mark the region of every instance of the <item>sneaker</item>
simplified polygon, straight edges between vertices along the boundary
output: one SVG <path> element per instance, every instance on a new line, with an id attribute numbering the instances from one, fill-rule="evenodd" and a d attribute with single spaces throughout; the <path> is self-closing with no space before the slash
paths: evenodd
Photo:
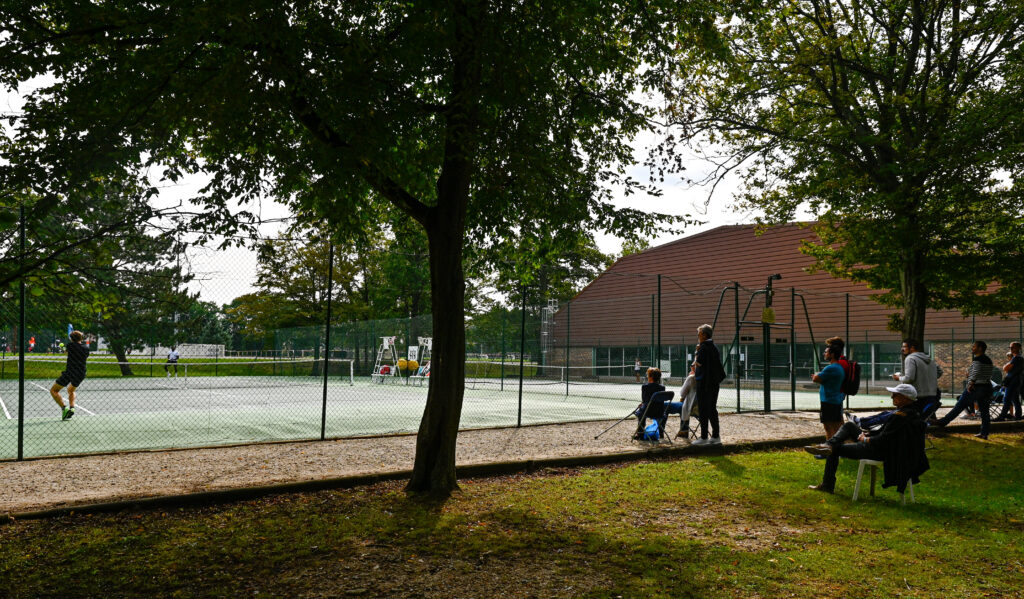
<path id="1" fill-rule="evenodd" d="M 693 441 L 691 445 L 696 446 L 700 446 L 707 445 L 709 444 L 709 440 L 705 438 L 698 438 Z"/>
<path id="2" fill-rule="evenodd" d="M 804 450 L 809 453 L 816 456 L 822 456 L 826 457 L 832 454 L 832 448 L 827 444 L 821 444 L 817 445 L 805 446 Z"/>
<path id="3" fill-rule="evenodd" d="M 675 438 L 684 438 L 688 437 L 688 431 L 684 430 L 681 430 L 676 433 Z"/>
<path id="4" fill-rule="evenodd" d="M 62 406 L 62 414 L 61 421 L 66 420 L 71 417 L 72 411 L 70 408 L 64 406 Z"/>
<path id="5" fill-rule="evenodd" d="M 846 420 L 855 424 L 859 426 L 859 418 L 851 412 L 847 410 L 848 411 L 844 411 L 844 415 Z"/>
<path id="6" fill-rule="evenodd" d="M 988 439 L 988 435 L 987 434 L 983 434 L 979 433 L 977 434 L 975 434 L 974 437 L 984 440 L 986 440 Z"/>
<path id="7" fill-rule="evenodd" d="M 807 489 L 811 490 L 832 494 L 835 489 L 828 487 L 818 484 L 820 485 L 809 485 Z"/>
<path id="8" fill-rule="evenodd" d="M 720 438 L 718 437 L 710 437 L 708 441 L 709 446 L 710 445 L 721 445 L 722 443 Z"/>

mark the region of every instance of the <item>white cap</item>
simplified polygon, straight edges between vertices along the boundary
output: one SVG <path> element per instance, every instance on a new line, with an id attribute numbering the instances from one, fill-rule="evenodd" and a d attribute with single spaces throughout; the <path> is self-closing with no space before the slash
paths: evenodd
<path id="1" fill-rule="evenodd" d="M 902 383 L 891 388 L 886 386 L 886 390 L 892 393 L 896 393 L 904 396 L 910 399 L 916 399 L 918 394 L 916 389 L 913 385 Z"/>

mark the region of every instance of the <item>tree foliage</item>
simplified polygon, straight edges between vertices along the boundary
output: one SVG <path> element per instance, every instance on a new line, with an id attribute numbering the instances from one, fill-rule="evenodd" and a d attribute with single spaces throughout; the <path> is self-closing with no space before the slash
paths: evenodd
<path id="1" fill-rule="evenodd" d="M 683 157 L 679 147 L 722 148 L 712 180 L 739 168 L 747 185 L 746 206 L 762 210 L 768 223 L 791 220 L 800 208 L 808 209 L 819 219 L 815 229 L 822 242 L 804 247 L 821 269 L 884 291 L 876 300 L 903 309 L 890 325 L 910 337 L 923 338 L 925 308 L 955 308 L 968 313 L 1003 313 L 1019 311 L 1022 283 L 1016 250 L 1020 242 L 1021 95 L 1024 6 L 1017 0 L 994 2 L 983 0 L 776 0 L 731 4 L 719 14 L 714 43 L 679 48 L 678 80 L 665 113 L 676 128 L 662 149 L 663 169 Z"/>
<path id="2" fill-rule="evenodd" d="M 360 230 L 377 216 L 368 192 L 394 205 L 421 226 L 427 235 L 435 341 L 432 375 L 409 490 L 446 496 L 455 486 L 455 438 L 462 407 L 465 285 L 463 249 L 517 237 L 524 223 L 541 224 L 552 238 L 582 226 L 595 226 L 625 237 L 650 234 L 669 218 L 612 205 L 608 184 L 639 185 L 623 174 L 633 155 L 628 140 L 647 125 L 650 114 L 635 93 L 654 82 L 661 60 L 675 38 L 673 22 L 688 22 L 701 5 L 652 0 L 487 1 L 431 0 L 416 3 L 370 0 L 315 2 L 252 0 L 129 3 L 33 2 L 8 1 L 0 15 L 0 80 L 9 87 L 46 73 L 57 80 L 27 97 L 11 177 L 55 187 L 102 169 L 136 171 L 139 167 L 164 165 L 164 177 L 175 181 L 183 172 L 204 171 L 212 176 L 199 201 L 208 209 L 215 231 L 231 227 L 233 220 L 223 214 L 233 200 L 255 200 L 268 193 L 286 199 L 339 231 Z"/>

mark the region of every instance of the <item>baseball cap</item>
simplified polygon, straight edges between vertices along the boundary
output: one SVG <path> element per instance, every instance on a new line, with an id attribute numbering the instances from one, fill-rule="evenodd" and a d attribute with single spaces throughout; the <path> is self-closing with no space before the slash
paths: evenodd
<path id="1" fill-rule="evenodd" d="M 886 387 L 886 390 L 892 393 L 900 394 L 908 398 L 913 399 L 917 399 L 917 390 L 913 385 L 902 383 L 892 387 Z"/>

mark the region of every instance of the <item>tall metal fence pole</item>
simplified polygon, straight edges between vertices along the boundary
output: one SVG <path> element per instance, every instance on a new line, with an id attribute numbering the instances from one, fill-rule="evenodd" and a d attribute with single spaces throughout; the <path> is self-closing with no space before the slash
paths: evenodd
<path id="1" fill-rule="evenodd" d="M 329 359 L 331 343 L 331 323 L 333 279 L 334 249 L 333 242 L 329 241 L 328 279 L 327 288 L 327 304 L 325 329 L 325 338 L 323 384 L 321 435 L 321 440 L 325 440 L 327 401 Z"/>
<path id="2" fill-rule="evenodd" d="M 25 284 L 24 271 L 19 278 L 19 339 L 18 343 L 19 359 L 18 377 L 19 381 L 18 414 L 18 429 L 17 460 L 23 460 L 24 432 L 25 369 L 25 328 L 26 324 L 25 309 Z M 25 243 L 25 226 L 24 205 L 23 200 L 19 206 L 19 242 L 20 246 L 19 263 L 19 270 L 24 269 Z"/>
<path id="3" fill-rule="evenodd" d="M 661 339 L 662 323 L 662 275 L 658 273 L 657 278 L 657 339 L 656 360 L 655 365 L 658 369 L 661 367 L 662 347 Z"/>
<path id="4" fill-rule="evenodd" d="M 520 352 L 518 401 L 517 422 L 517 427 L 521 427 L 522 421 L 523 388 L 524 380 L 524 361 L 525 339 L 526 305 L 526 289 L 524 285 L 522 289 L 521 324 L 521 329 Z"/>
<path id="5" fill-rule="evenodd" d="M 850 335 L 849 325 L 850 303 L 849 305 L 850 298 L 850 294 L 846 292 L 845 297 L 845 338 L 847 345 L 848 360 L 853 358 L 852 345 Z M 845 395 L 846 409 L 849 409 L 850 405 L 850 400 L 849 395 Z"/>
<path id="6" fill-rule="evenodd" d="M 653 293 L 651 296 L 651 330 L 649 348 L 649 355 L 652 363 L 651 366 L 655 367 L 654 359 L 655 343 L 655 308 L 656 298 Z"/>
<path id="7" fill-rule="evenodd" d="M 504 388 L 505 368 L 505 338 L 506 316 L 505 310 L 503 306 L 501 314 L 501 352 L 500 383 L 500 389 L 502 392 Z"/>
<path id="8" fill-rule="evenodd" d="M 571 324 L 571 302 L 566 304 L 566 332 L 565 355 L 565 395 L 569 396 L 569 389 L 570 357 Z"/>
<path id="9" fill-rule="evenodd" d="M 790 329 L 790 374 L 791 396 L 791 410 L 796 412 L 796 398 L 795 394 L 796 386 L 796 343 L 795 322 L 796 318 L 795 311 L 796 306 L 795 301 L 796 296 L 795 291 L 795 287 L 791 287 L 791 306 Z"/>
<path id="10" fill-rule="evenodd" d="M 734 364 L 734 374 L 736 393 L 736 412 L 740 414 L 741 408 L 740 369 L 739 370 L 740 358 L 740 327 L 739 304 L 739 283 L 735 281 L 733 285 L 734 291 L 734 313 L 735 333 L 733 346 Z"/>

